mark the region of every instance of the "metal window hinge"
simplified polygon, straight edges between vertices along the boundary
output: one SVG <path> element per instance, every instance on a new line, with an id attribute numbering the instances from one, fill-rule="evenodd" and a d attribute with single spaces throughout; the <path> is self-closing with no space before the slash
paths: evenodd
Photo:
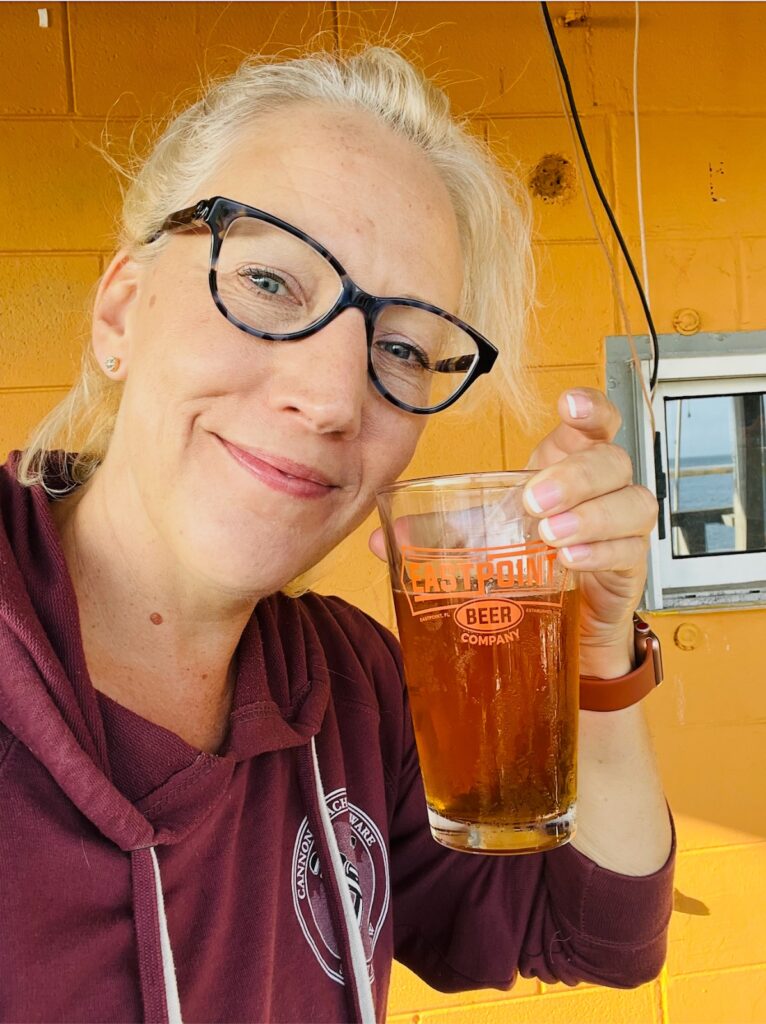
<path id="1" fill-rule="evenodd" d="M 655 432 L 654 437 L 654 458 L 655 480 L 655 492 L 659 507 L 658 522 L 657 526 L 659 539 L 664 540 L 666 536 L 664 514 L 664 504 L 667 497 L 667 478 L 662 469 L 662 461 L 661 436 L 659 432 Z"/>

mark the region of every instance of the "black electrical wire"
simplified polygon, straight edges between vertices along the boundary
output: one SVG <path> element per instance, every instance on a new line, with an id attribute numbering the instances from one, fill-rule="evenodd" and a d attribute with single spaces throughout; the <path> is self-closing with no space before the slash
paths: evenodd
<path id="1" fill-rule="evenodd" d="M 649 306 L 639 277 L 623 237 L 607 199 L 604 193 L 589 151 L 576 106 L 571 84 L 549 12 L 547 2 L 541 0 L 542 12 L 565 88 L 573 120 L 582 150 L 598 196 L 605 210 L 638 292 L 648 326 L 653 348 L 653 364 L 650 377 L 649 387 L 652 392 L 657 382 L 660 355 L 658 338 Z"/>

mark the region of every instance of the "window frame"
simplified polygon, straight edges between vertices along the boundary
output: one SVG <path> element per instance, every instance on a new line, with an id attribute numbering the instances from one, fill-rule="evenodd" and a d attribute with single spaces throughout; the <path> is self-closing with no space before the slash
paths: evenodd
<path id="1" fill-rule="evenodd" d="M 766 331 L 701 334 L 690 337 L 664 335 L 659 338 L 661 358 L 653 405 L 661 466 L 655 464 L 657 448 L 643 397 L 640 379 L 632 361 L 627 337 L 607 337 L 607 394 L 622 412 L 623 422 L 616 439 L 631 455 L 636 480 L 646 486 L 659 498 L 662 526 L 651 534 L 644 608 L 655 610 L 691 607 L 740 607 L 766 604 L 766 552 L 739 552 L 672 558 L 668 490 L 667 441 L 665 418 L 665 399 L 766 392 Z M 635 338 L 644 380 L 648 388 L 650 361 L 648 338 Z"/>

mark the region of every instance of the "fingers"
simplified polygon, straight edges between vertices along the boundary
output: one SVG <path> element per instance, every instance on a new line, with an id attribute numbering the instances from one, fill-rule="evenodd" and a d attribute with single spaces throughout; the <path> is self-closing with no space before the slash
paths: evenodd
<path id="1" fill-rule="evenodd" d="M 571 562 L 594 558 L 593 554 L 584 552 L 583 546 L 591 546 L 606 542 L 639 539 L 645 549 L 648 536 L 655 524 L 657 516 L 657 503 L 651 492 L 640 486 L 630 486 L 582 503 L 561 513 L 543 518 L 539 523 L 539 531 L 542 538 L 549 544 L 560 549 L 568 548 L 564 556 Z M 642 549 L 641 558 L 646 553 Z M 604 557 L 603 551 L 599 557 Z"/>
<path id="2" fill-rule="evenodd" d="M 643 573 L 649 540 L 645 537 L 632 537 L 620 540 L 602 541 L 590 544 L 580 544 L 562 547 L 559 552 L 559 560 L 568 567 L 585 572 L 622 572 Z"/>
<path id="3" fill-rule="evenodd" d="M 595 389 L 580 387 L 564 392 L 558 399 L 557 408 L 561 423 L 542 440 L 530 457 L 528 468 L 539 469 L 552 465 L 573 453 L 589 448 L 594 444 L 611 442 L 618 432 L 621 422 L 620 413 L 614 404 L 610 402 L 602 392 Z"/>
<path id="4" fill-rule="evenodd" d="M 551 516 L 572 508 L 586 501 L 627 487 L 632 483 L 633 475 L 632 463 L 626 452 L 618 446 L 604 442 L 592 445 L 589 449 L 575 453 L 537 474 L 527 485 L 524 492 L 524 504 L 532 514 Z"/>

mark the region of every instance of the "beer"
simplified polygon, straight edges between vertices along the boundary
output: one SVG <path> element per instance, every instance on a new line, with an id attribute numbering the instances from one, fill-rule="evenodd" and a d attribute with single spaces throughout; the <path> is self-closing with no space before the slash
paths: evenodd
<path id="1" fill-rule="evenodd" d="M 528 470 L 404 481 L 384 487 L 376 494 L 385 536 L 406 677 L 432 835 L 441 844 L 469 853 L 533 853 L 561 845 L 574 835 L 579 694 L 577 574 L 566 568 L 539 534 L 537 520 L 525 511 L 522 491 L 535 474 Z"/>
<path id="2" fill-rule="evenodd" d="M 394 586 L 394 597 L 414 726 L 433 836 L 444 845 L 470 852 L 533 852 L 555 847 L 574 834 L 579 673 L 578 660 L 578 592 L 573 589 L 520 589 L 506 572 L 507 590 L 498 586 L 498 576 L 477 585 L 475 568 L 470 600 L 453 592 L 462 588 L 458 569 L 453 573 L 458 583 L 444 587 L 444 567 L 437 570 L 445 592 L 438 596 L 436 610 L 417 609 L 412 594 Z M 554 570 L 554 551 L 538 574 L 542 583 Z"/>

